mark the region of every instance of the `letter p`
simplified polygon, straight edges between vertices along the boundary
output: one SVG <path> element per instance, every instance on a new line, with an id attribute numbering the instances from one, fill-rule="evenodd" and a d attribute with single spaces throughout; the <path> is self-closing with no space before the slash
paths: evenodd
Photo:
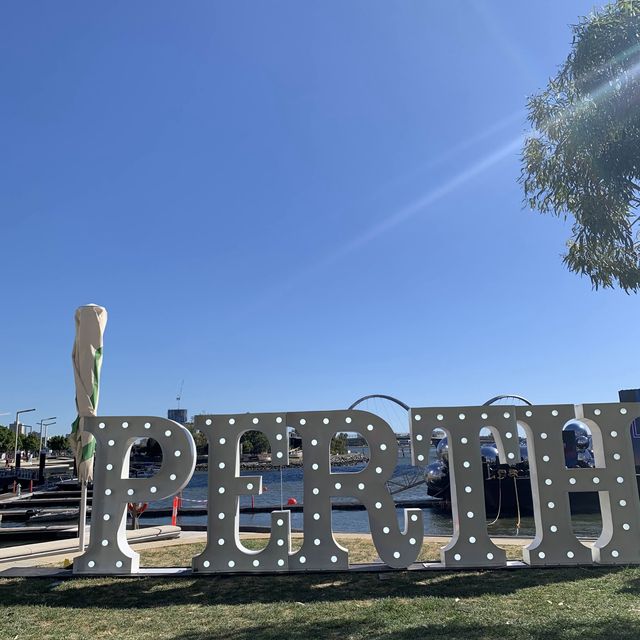
<path id="1" fill-rule="evenodd" d="M 139 572 L 139 554 L 133 551 L 127 541 L 126 533 L 127 503 L 154 501 L 174 495 L 187 484 L 194 471 L 196 459 L 195 443 L 188 430 L 175 422 L 162 417 L 96 417 L 84 418 L 84 429 L 95 436 L 96 444 L 90 542 L 85 553 L 74 561 L 73 573 L 78 574 L 127 574 Z M 141 438 L 152 438 L 159 443 L 163 456 L 163 462 L 158 472 L 150 478 L 129 478 L 129 453 L 134 442 Z"/>

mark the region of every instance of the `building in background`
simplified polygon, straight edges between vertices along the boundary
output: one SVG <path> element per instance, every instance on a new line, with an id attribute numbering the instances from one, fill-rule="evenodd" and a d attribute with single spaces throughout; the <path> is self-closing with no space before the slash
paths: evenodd
<path id="1" fill-rule="evenodd" d="M 167 415 L 168 419 L 172 420 L 180 424 L 184 425 L 188 422 L 187 415 L 187 409 L 169 409 Z"/>
<path id="2" fill-rule="evenodd" d="M 27 426 L 20 422 L 18 422 L 18 435 L 24 435 L 26 431 L 25 426 Z M 15 434 L 16 432 L 16 423 L 14 422 L 9 425 L 11 432 Z"/>

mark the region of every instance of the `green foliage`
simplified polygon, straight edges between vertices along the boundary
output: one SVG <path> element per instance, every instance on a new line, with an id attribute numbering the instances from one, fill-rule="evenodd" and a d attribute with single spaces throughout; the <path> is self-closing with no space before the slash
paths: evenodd
<path id="1" fill-rule="evenodd" d="M 67 436 L 55 435 L 47 440 L 47 447 L 51 450 L 55 452 L 70 452 L 72 449 L 69 441 Z"/>
<path id="2" fill-rule="evenodd" d="M 331 454 L 337 455 L 346 454 L 348 450 L 347 447 L 347 433 L 339 433 L 334 436 L 331 441 L 330 450 Z"/>
<path id="3" fill-rule="evenodd" d="M 265 434 L 258 431 L 248 431 L 243 434 L 241 438 L 241 451 L 244 453 L 257 455 L 258 454 L 268 452 L 270 449 L 270 444 Z"/>
<path id="4" fill-rule="evenodd" d="M 0 426 L 0 453 L 5 453 L 9 452 L 13 453 L 15 445 L 15 435 L 9 428 L 4 426 Z"/>
<path id="5" fill-rule="evenodd" d="M 40 448 L 40 439 L 38 434 L 32 432 L 26 435 L 23 434 L 18 436 L 18 451 L 38 452 Z M 15 433 L 10 429 L 0 425 L 0 453 L 9 453 L 13 454 L 15 447 Z"/>
<path id="6" fill-rule="evenodd" d="M 194 439 L 196 450 L 198 454 L 204 454 L 208 453 L 208 442 L 206 436 L 200 431 L 195 429 L 193 422 L 184 425 L 189 431 Z"/>
<path id="7" fill-rule="evenodd" d="M 555 77 L 550 80 L 546 89 L 528 100 L 529 119 L 535 132 L 524 143 L 521 180 L 528 204 L 541 212 L 573 218 L 572 232 L 563 261 L 571 271 L 588 276 L 595 288 L 619 286 L 627 292 L 640 290 L 640 243 L 638 210 L 640 189 L 640 0 L 619 0 L 584 18 L 574 27 L 571 52 Z"/>
<path id="8" fill-rule="evenodd" d="M 40 451 L 40 436 L 36 433 L 31 432 L 28 434 L 19 436 L 19 449 L 23 451 L 35 453 Z"/>
<path id="9" fill-rule="evenodd" d="M 205 435 L 200 431 L 195 431 L 192 433 L 195 442 L 197 453 L 204 454 L 208 453 L 208 441 Z"/>

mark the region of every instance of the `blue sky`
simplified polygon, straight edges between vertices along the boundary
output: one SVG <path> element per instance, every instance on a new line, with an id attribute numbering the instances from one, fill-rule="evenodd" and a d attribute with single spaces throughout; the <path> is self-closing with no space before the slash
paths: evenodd
<path id="1" fill-rule="evenodd" d="M 75 411 L 71 356 L 75 307 L 92 301 L 108 308 L 100 413 L 104 415 L 166 415 L 184 378 L 183 402 L 189 413 L 344 408 L 364 393 L 391 393 L 414 406 L 480 403 L 497 393 L 516 392 L 538 403 L 617 400 L 617 389 L 640 386 L 637 338 L 638 298 L 618 291 L 593 291 L 588 281 L 566 272 L 559 259 L 570 230 L 566 222 L 525 210 L 517 178 L 527 96 L 543 87 L 570 50 L 570 25 L 594 6 L 591 2 L 408 1 L 230 2 L 1 3 L 0 10 L 0 240 L 2 248 L 0 335 L 0 413 L 36 406 L 31 422 L 56 414 L 55 432 L 68 432 Z"/>

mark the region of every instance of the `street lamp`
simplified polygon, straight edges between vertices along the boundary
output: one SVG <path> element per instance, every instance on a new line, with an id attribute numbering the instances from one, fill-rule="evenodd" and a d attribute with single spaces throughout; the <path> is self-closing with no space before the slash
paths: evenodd
<path id="1" fill-rule="evenodd" d="M 43 423 L 52 420 L 56 420 L 56 419 L 55 415 L 54 417 L 50 417 L 42 420 L 38 423 L 40 426 L 40 450 L 42 450 L 46 445 L 46 440 L 43 444 L 42 438 L 43 434 Z"/>
<path id="2" fill-rule="evenodd" d="M 18 441 L 19 417 L 21 414 L 34 411 L 37 409 L 28 409 L 26 410 L 21 410 L 16 412 L 15 426 L 16 432 L 15 440 L 14 457 L 14 466 L 17 474 L 17 463 Z"/>
<path id="3" fill-rule="evenodd" d="M 44 449 L 46 455 L 47 445 L 47 440 L 48 426 L 50 426 L 57 423 L 55 419 L 48 419 L 53 421 L 47 422 L 43 421 L 44 431 L 44 440 L 42 444 L 41 449 L 42 450 Z"/>

